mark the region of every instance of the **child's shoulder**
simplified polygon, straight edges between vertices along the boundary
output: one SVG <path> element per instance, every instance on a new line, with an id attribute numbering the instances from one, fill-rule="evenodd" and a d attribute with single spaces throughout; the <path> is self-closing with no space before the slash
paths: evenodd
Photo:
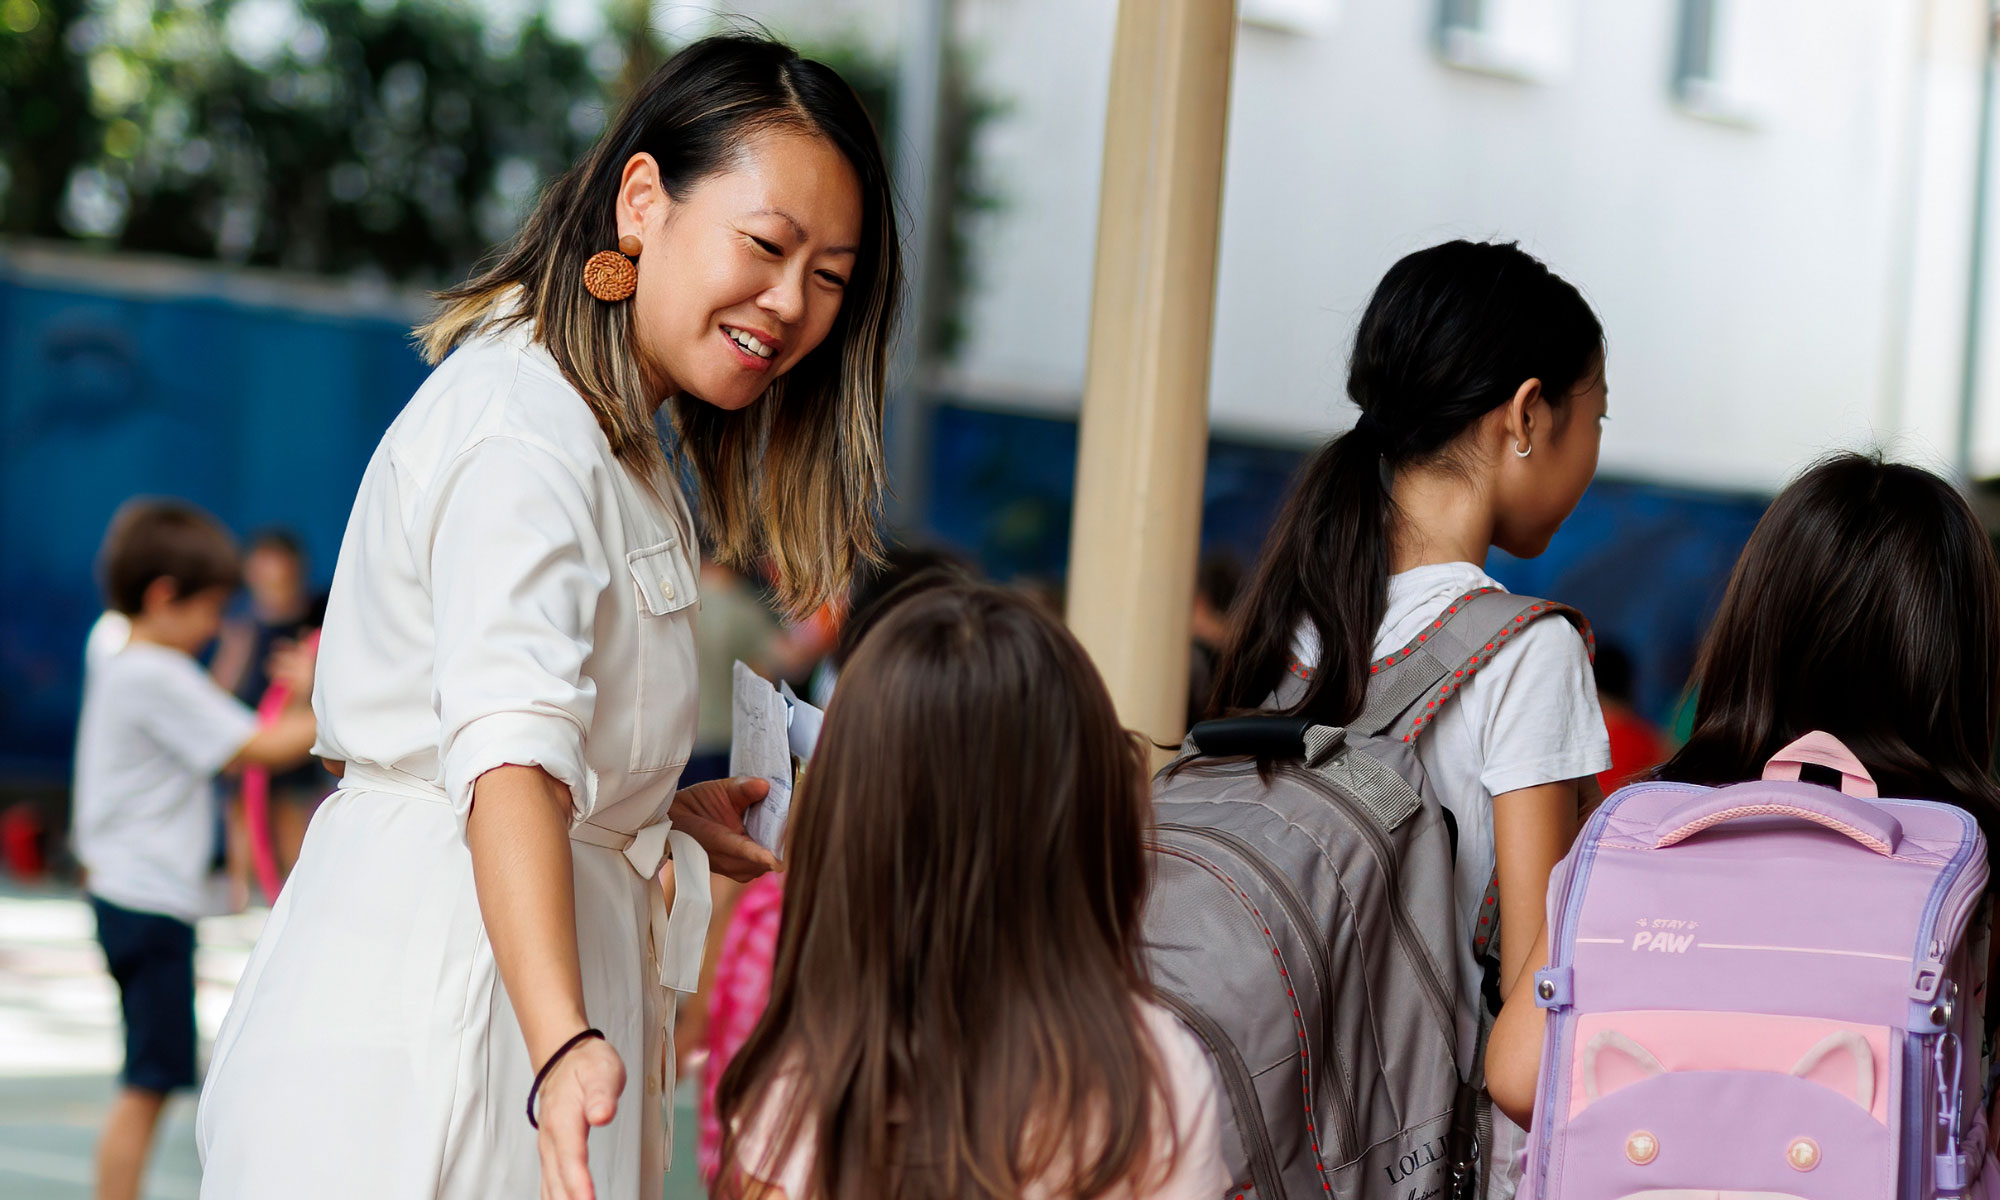
<path id="1" fill-rule="evenodd" d="M 149 643 L 135 642 L 87 667 L 84 700 L 86 709 L 95 708 L 112 717 L 142 718 L 144 714 L 160 711 L 179 712 L 209 699 L 212 692 L 221 691 L 194 657 L 174 648 Z"/>

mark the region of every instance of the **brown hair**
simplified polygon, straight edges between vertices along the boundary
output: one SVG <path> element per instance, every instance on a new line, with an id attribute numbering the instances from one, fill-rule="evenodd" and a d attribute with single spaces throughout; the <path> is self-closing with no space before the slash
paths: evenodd
<path id="1" fill-rule="evenodd" d="M 217 588 L 233 589 L 240 583 L 240 560 L 234 539 L 218 521 L 196 506 L 173 499 L 141 499 L 126 502 L 113 517 L 100 551 L 99 566 L 107 607 L 129 616 L 141 613 L 145 591 L 159 578 L 172 579 L 177 600 Z"/>
<path id="2" fill-rule="evenodd" d="M 417 332 L 427 358 L 435 364 L 491 317 L 527 323 L 593 411 L 617 457 L 656 490 L 667 485 L 667 461 L 654 420 L 655 406 L 632 348 L 632 302 L 603 303 L 585 291 L 582 266 L 592 255 L 616 245 L 615 200 L 623 167 L 637 153 L 653 155 L 668 195 L 677 196 L 735 161 L 747 135 L 779 127 L 822 136 L 846 157 L 860 181 L 863 221 L 861 248 L 839 317 L 825 340 L 744 412 L 723 412 L 687 394 L 668 399 L 676 456 L 694 475 L 705 526 L 719 560 L 740 566 L 768 553 L 787 606 L 797 611 L 815 608 L 840 592 L 855 564 L 878 554 L 877 520 L 886 476 L 880 433 L 889 348 L 901 285 L 900 253 L 887 170 L 874 127 L 851 87 L 832 70 L 769 38 L 733 35 L 699 40 L 674 55 L 645 82 L 592 150 L 544 192 L 535 210 L 497 259 L 470 280 L 441 294 L 441 310 Z"/>
<path id="3" fill-rule="evenodd" d="M 1138 1000 L 1150 993 L 1141 965 L 1139 921 L 1147 878 L 1141 838 L 1150 818 L 1144 745 L 1121 726 L 1102 682 L 1074 638 L 1030 601 L 1001 587 L 929 578 L 886 611 L 846 665 L 794 814 L 794 844 L 769 1007 L 719 1085 L 725 1187 L 756 1194 L 745 1174 L 767 1178 L 802 1136 L 812 1150 L 811 1196 L 831 1200 L 968 1200 L 1019 1196 L 1031 1185 L 1089 1198 L 1163 1167 L 1150 1145 L 1166 1103 L 1160 1066 L 1138 1021 Z M 766 1133 L 774 1162 L 739 1161 L 743 1122 Z"/>
<path id="4" fill-rule="evenodd" d="M 1770 756 L 1803 734 L 1822 729 L 1844 742 L 1873 774 L 1884 794 L 1957 802 L 1979 818 L 1991 845 L 2000 845 L 2000 791 L 1988 770 L 2000 719 L 2000 572 L 1990 539 L 1960 494 L 1931 472 L 1852 453 L 1821 461 L 1783 490 L 1763 516 L 1739 559 L 1696 666 L 1698 696 L 1691 740 L 1657 772 L 1665 780 L 1719 785 L 1759 777 Z"/>

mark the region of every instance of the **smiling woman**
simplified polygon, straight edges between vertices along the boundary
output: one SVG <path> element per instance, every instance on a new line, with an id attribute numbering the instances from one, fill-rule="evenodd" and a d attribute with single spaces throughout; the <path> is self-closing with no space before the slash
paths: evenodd
<path id="1" fill-rule="evenodd" d="M 664 1166 L 672 996 L 698 983 L 710 869 L 747 880 L 777 863 L 743 834 L 741 815 L 762 785 L 724 780 L 675 791 L 694 738 L 698 533 L 654 424 L 665 404 L 721 558 L 769 557 L 793 606 L 823 602 L 876 547 L 886 349 L 901 269 L 878 139 L 853 92 L 832 70 L 767 39 L 732 37 L 694 43 L 653 75 L 593 152 L 549 188 L 531 219 L 488 270 L 450 292 L 419 336 L 438 367 L 385 435 L 361 483 L 329 597 L 318 670 L 319 754 L 345 765 L 340 789 L 319 809 L 292 877 L 252 957 L 218 1041 L 198 1120 L 206 1197 L 582 1198 L 657 1195 Z M 654 877 L 670 852 L 680 885 L 670 914 Z"/>
<path id="2" fill-rule="evenodd" d="M 876 552 L 875 514 L 884 483 L 880 431 L 889 339 L 901 284 L 900 256 L 886 170 L 874 130 L 852 89 L 829 68 L 760 38 L 715 38 L 691 46 L 662 68 L 590 154 L 551 186 L 507 250 L 492 267 L 443 295 L 444 306 L 419 335 L 434 362 L 487 324 L 527 323 L 598 417 L 617 456 L 650 478 L 664 465 L 652 415 L 665 402 L 677 436 L 676 448 L 694 467 L 704 523 L 721 559 L 740 564 L 768 552 L 786 601 L 804 611 L 834 595 L 856 560 Z M 586 290 L 582 271 L 591 257 L 637 238 L 637 288 L 628 301 L 606 303 Z M 765 53 L 787 56 L 777 70 Z"/>

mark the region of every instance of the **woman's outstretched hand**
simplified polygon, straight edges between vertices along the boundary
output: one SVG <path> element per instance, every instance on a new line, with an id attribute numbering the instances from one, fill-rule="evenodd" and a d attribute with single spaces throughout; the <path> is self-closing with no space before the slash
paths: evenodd
<path id="1" fill-rule="evenodd" d="M 537 1109 L 542 1200 L 596 1200 L 589 1168 L 586 1139 L 591 1128 L 608 1124 L 615 1115 L 625 1080 L 625 1069 L 616 1051 L 603 1039 L 593 1039 L 575 1046 L 553 1067 L 538 1094 Z"/>
<path id="2" fill-rule="evenodd" d="M 776 856 L 750 838 L 745 831 L 743 815 L 748 808 L 764 799 L 770 785 L 762 779 L 742 777 L 699 783 L 678 791 L 669 812 L 674 827 L 692 836 L 709 854 L 711 870 L 741 883 L 784 867 Z"/>

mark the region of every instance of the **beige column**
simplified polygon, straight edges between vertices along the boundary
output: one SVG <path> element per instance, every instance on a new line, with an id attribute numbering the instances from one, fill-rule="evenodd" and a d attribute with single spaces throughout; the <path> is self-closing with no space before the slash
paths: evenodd
<path id="1" fill-rule="evenodd" d="M 1207 394 L 1228 94 L 1236 15 L 1234 0 L 1123 0 L 1119 7 L 1107 122 L 1087 374 L 1082 414 L 1067 596 L 1069 623 L 1102 672 L 1125 723 L 1160 742 L 1177 742 L 1184 728 L 1192 593 L 1197 557 L 1207 430 Z"/>

